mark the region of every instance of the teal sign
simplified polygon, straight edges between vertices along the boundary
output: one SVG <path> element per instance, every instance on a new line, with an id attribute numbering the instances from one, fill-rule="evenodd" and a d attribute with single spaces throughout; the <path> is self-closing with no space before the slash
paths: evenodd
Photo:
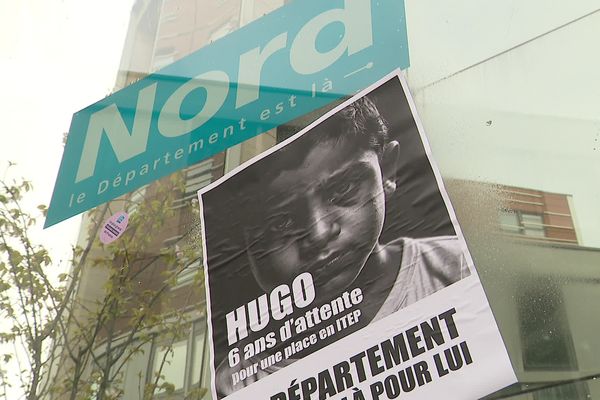
<path id="1" fill-rule="evenodd" d="M 334 100 L 361 90 L 398 68 L 409 66 L 404 7 L 403 1 L 393 0 L 296 0 L 165 68 L 74 114 L 45 225 L 50 226 L 225 150 L 234 145 L 325 105 Z"/>

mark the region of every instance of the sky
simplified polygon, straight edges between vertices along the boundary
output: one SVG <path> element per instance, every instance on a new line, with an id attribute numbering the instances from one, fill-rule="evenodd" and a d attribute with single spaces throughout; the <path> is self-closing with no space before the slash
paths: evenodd
<path id="1" fill-rule="evenodd" d="M 49 203 L 62 155 L 64 133 L 68 131 L 72 114 L 111 93 L 115 81 L 133 0 L 0 0 L 0 105 L 2 120 L 0 135 L 0 176 L 4 176 L 8 161 L 16 163 L 7 177 L 24 177 L 33 182 L 34 190 L 27 203 L 33 211 L 36 205 Z M 33 230 L 33 237 L 49 249 L 56 261 L 68 257 L 70 247 L 76 240 L 80 218 L 74 217 L 45 230 L 42 229 L 42 219 Z M 23 394 L 14 388 L 7 398 L 17 399 Z M 3 368 L 18 371 L 14 366 L 1 365 Z"/>
<path id="2" fill-rule="evenodd" d="M 133 0 L 106 0 L 102 1 L 80 0 L 0 0 L 0 106 L 2 110 L 2 128 L 0 132 L 0 173 L 4 173 L 8 161 L 18 163 L 12 175 L 22 176 L 33 182 L 35 190 L 30 205 L 49 204 L 63 150 L 63 134 L 68 131 L 72 114 L 111 93 L 115 81 Z M 43 231 L 40 227 L 35 229 L 36 236 L 48 246 L 62 255 L 62 250 L 74 241 L 80 219 L 76 217 Z"/>

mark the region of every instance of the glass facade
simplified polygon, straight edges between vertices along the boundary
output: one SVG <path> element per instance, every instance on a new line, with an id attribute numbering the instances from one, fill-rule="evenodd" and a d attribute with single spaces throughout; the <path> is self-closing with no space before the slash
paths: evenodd
<path id="1" fill-rule="evenodd" d="M 537 1 L 515 4 L 499 2 L 463 2 L 461 6 L 408 1 L 407 6 L 411 61 L 407 74 L 437 161 L 448 185 L 450 194 L 519 380 L 518 384 L 489 398 L 500 398 L 523 391 L 528 393 L 514 398 L 553 399 L 582 399 L 600 396 L 596 378 L 599 368 L 597 350 L 600 344 L 594 332 L 600 320 L 590 309 L 599 299 L 596 266 L 599 261 L 596 200 L 599 194 L 592 183 L 598 175 L 598 118 L 590 106 L 597 101 L 598 55 L 591 51 L 589 39 L 597 31 L 600 14 L 596 4 L 585 2 L 555 7 Z"/>
<path id="2" fill-rule="evenodd" d="M 596 0 L 582 0 L 575 2 L 462 0 L 458 2 L 405 0 L 411 65 L 405 72 L 432 149 L 503 338 L 519 383 L 486 397 L 543 400 L 566 399 L 600 399 L 600 315 L 594 309 L 600 302 L 600 57 L 596 43 L 600 33 L 600 8 Z M 114 279 L 110 267 L 127 261 L 124 315 L 114 319 L 94 351 L 99 359 L 118 353 L 121 361 L 113 364 L 113 391 L 124 400 L 142 399 L 147 386 L 153 387 L 153 399 L 210 399 L 210 369 L 196 192 L 245 161 L 276 144 L 286 128 L 270 131 L 83 215 L 78 245 L 90 248 L 89 260 L 84 266 L 78 291 L 81 302 L 101 308 L 105 293 L 99 283 Z M 115 89 L 120 89 L 284 5 L 285 0 L 137 0 L 132 9 Z M 93 240 L 100 222 L 121 209 L 130 213 L 132 233 L 130 254 L 110 252 Z M 132 342 L 124 341 L 131 329 L 130 317 L 149 290 L 168 291 L 168 301 L 157 306 L 154 314 L 179 326 L 172 332 L 157 331 L 160 325 L 136 332 Z M 142 242 L 148 231 L 159 226 L 161 234 Z M 138 346 L 135 352 L 118 352 L 119 346 L 132 346 Z M 72 371 L 64 368 L 55 375 L 65 379 Z"/>

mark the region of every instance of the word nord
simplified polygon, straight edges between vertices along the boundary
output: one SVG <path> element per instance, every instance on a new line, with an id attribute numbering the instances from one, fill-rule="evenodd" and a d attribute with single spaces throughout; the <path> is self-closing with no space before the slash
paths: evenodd
<path id="1" fill-rule="evenodd" d="M 263 66 L 274 54 L 288 48 L 289 63 L 293 71 L 302 75 L 311 75 L 326 69 L 346 53 L 349 57 L 373 44 L 371 10 L 370 0 L 345 0 L 343 8 L 328 10 L 316 16 L 305 24 L 290 42 L 289 32 L 280 33 L 264 45 L 255 47 L 239 56 L 239 66 L 237 76 L 238 89 L 235 94 L 235 110 L 259 99 Z M 92 176 L 96 165 L 102 135 L 106 134 L 118 161 L 123 162 L 146 151 L 148 141 L 158 83 L 153 83 L 139 91 L 132 128 L 130 132 L 116 104 L 111 105 L 91 115 L 76 178 L 76 183 Z M 158 133 L 165 137 L 170 138 L 186 135 L 200 127 L 212 118 L 222 107 L 229 95 L 231 78 L 224 70 L 211 70 L 197 75 L 177 88 L 169 97 L 159 111 L 157 123 Z M 341 23 L 345 29 L 343 35 L 335 47 L 323 52 L 316 50 L 317 38 L 323 29 L 334 23 Z M 181 115 L 182 104 L 191 93 L 198 90 L 205 90 L 205 103 L 194 115 Z"/>
<path id="2" fill-rule="evenodd" d="M 74 114 L 45 223 L 47 227 L 226 150 L 233 146 L 348 95 L 353 94 L 408 66 L 404 5 L 402 1 L 351 0 L 303 0 L 287 4 L 249 24 Z"/>

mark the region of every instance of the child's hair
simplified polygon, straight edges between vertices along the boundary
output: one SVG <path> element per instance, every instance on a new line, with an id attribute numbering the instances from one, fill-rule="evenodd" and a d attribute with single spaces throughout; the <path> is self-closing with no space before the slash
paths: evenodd
<path id="1" fill-rule="evenodd" d="M 388 127 L 374 102 L 367 96 L 363 96 L 317 125 L 312 130 L 285 147 L 270 155 L 267 160 L 261 160 L 251 167 L 255 170 L 253 179 L 268 184 L 282 171 L 298 168 L 307 156 L 311 148 L 319 144 L 331 141 L 335 143 L 345 139 L 351 138 L 355 139 L 357 145 L 364 149 L 373 149 L 380 157 L 388 140 Z M 285 135 L 279 135 L 280 140 L 286 139 Z M 285 127 L 277 128 L 290 131 Z"/>
<path id="2" fill-rule="evenodd" d="M 331 117 L 332 123 L 339 120 L 342 127 L 341 138 L 349 134 L 367 142 L 369 148 L 372 148 L 380 157 L 388 138 L 388 129 L 387 125 L 373 101 L 369 97 L 364 96 L 346 107 L 338 113 Z"/>
<path id="3" fill-rule="evenodd" d="M 292 144 L 280 150 L 281 158 L 285 163 L 284 169 L 292 169 L 298 167 L 303 161 L 310 147 L 326 142 L 332 141 L 337 142 L 349 138 L 357 139 L 357 144 L 365 149 L 373 149 L 380 157 L 388 140 L 388 127 L 375 104 L 368 96 L 363 96 L 317 125 L 309 132 Z M 282 135 L 278 135 L 278 139 L 285 140 L 296 132 L 285 127 L 280 129 L 286 132 Z"/>

